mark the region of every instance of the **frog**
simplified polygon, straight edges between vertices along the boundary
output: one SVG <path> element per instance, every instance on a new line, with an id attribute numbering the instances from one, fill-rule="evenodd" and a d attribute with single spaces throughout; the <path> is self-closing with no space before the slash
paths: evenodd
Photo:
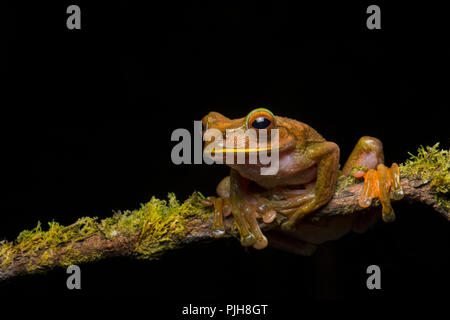
<path id="1" fill-rule="evenodd" d="M 222 179 L 216 188 L 217 196 L 209 197 L 205 200 L 205 205 L 214 206 L 213 221 L 211 235 L 217 239 L 225 235 L 223 219 L 232 214 L 242 246 L 263 249 L 267 247 L 269 242 L 261 230 L 258 219 L 269 225 L 279 214 L 287 218 L 281 225 L 281 231 L 294 233 L 304 220 L 330 201 L 334 195 L 338 177 L 341 175 L 364 179 L 364 186 L 358 202 L 361 207 L 368 208 L 374 199 L 379 199 L 382 207 L 382 218 L 386 223 L 395 220 L 395 216 L 390 199 L 399 200 L 404 196 L 400 182 L 399 167 L 395 162 L 389 167 L 385 166 L 383 147 L 379 139 L 368 136 L 361 137 L 340 171 L 340 149 L 337 144 L 324 138 L 312 127 L 302 122 L 285 117 L 274 115 L 268 108 L 256 108 L 242 118 L 231 119 L 217 112 L 209 112 L 202 120 L 204 143 L 203 151 L 211 157 L 211 147 L 215 139 L 205 139 L 207 131 L 213 129 L 222 134 L 223 143 L 214 145 L 214 155 L 225 160 L 227 156 L 235 156 L 239 154 L 249 157 L 251 153 L 263 150 L 278 153 L 278 169 L 276 173 L 269 175 L 262 174 L 260 169 L 268 164 L 250 161 L 226 163 L 230 168 L 230 175 Z M 266 132 L 267 142 L 250 147 L 248 131 L 259 133 Z M 230 147 L 226 142 L 231 133 L 234 140 Z M 269 133 L 276 129 L 276 142 Z"/>

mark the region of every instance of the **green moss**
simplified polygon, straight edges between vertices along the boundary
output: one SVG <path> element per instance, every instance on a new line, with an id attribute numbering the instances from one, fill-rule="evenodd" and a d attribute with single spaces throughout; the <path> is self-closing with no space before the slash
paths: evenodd
<path id="1" fill-rule="evenodd" d="M 64 249 L 64 253 L 62 256 L 62 260 L 58 264 L 64 267 L 67 267 L 74 264 L 80 264 L 88 262 L 90 262 L 98 260 L 102 257 L 102 253 L 90 254 L 89 255 L 89 256 L 82 255 L 79 250 L 73 247 L 75 246 L 71 245 Z"/>
<path id="2" fill-rule="evenodd" d="M 335 187 L 335 192 L 340 192 L 347 188 L 347 187 L 355 184 L 359 182 L 359 179 L 356 178 L 352 176 L 340 175 L 337 180 L 336 189 Z"/>
<path id="3" fill-rule="evenodd" d="M 4 268 L 8 267 L 11 263 L 14 256 L 13 245 L 13 244 L 14 243 L 10 242 L 3 241 L 0 245 L 0 254 L 1 262 L 0 266 L 3 268 Z"/>
<path id="4" fill-rule="evenodd" d="M 337 181 L 335 192 L 339 192 L 345 189 L 349 186 L 362 182 L 362 178 L 354 178 L 353 174 L 358 171 L 365 171 L 369 170 L 365 167 L 361 166 L 353 166 L 351 170 L 350 175 L 343 175 L 341 171 L 339 171 L 339 175 Z"/>
<path id="5" fill-rule="evenodd" d="M 8 267 L 14 257 L 18 255 L 23 255 L 34 256 L 41 250 L 49 248 L 55 248 L 62 244 L 78 241 L 89 237 L 98 232 L 97 221 L 96 223 L 97 218 L 83 217 L 73 224 L 65 227 L 53 221 L 48 223 L 49 227 L 47 231 L 43 230 L 40 222 L 38 222 L 36 227 L 30 230 L 22 231 L 14 242 L 7 242 L 0 246 L 1 267 L 4 268 Z M 44 252 L 43 260 L 48 260 L 49 252 Z"/>
<path id="6" fill-rule="evenodd" d="M 450 175 L 449 171 L 450 167 L 450 155 L 448 150 L 442 150 L 438 149 L 440 143 L 436 143 L 433 147 L 419 147 L 417 156 L 409 153 L 410 157 L 405 163 L 400 165 L 400 170 L 401 176 L 413 176 L 419 178 L 425 182 L 423 183 L 429 183 L 435 192 L 445 194 L 449 192 L 450 188 Z"/>
<path id="7" fill-rule="evenodd" d="M 26 251 L 31 252 L 35 252 L 43 248 L 57 246 L 62 243 L 65 243 L 69 241 L 78 241 L 86 238 L 94 234 L 98 231 L 96 220 L 98 218 L 83 217 L 73 224 L 69 226 L 65 227 L 53 221 L 48 223 L 50 228 L 46 231 L 43 232 L 40 221 L 34 229 L 21 232 L 17 238 L 15 244 L 15 248 L 22 252 Z"/>
<path id="8" fill-rule="evenodd" d="M 91 252 L 88 256 L 82 254 L 79 250 L 74 247 L 73 242 L 70 243 L 70 244 L 62 248 L 51 247 L 43 251 L 40 255 L 35 258 L 30 259 L 28 264 L 26 268 L 28 272 L 45 269 L 47 267 L 55 264 L 59 266 L 66 267 L 76 264 L 80 264 L 93 261 L 98 260 L 102 257 L 101 253 L 92 254 Z"/>
<path id="9" fill-rule="evenodd" d="M 435 197 L 440 207 L 450 213 L 450 202 L 448 196 L 450 188 L 450 175 L 449 171 L 450 167 L 450 155 L 448 150 L 439 149 L 439 143 L 437 143 L 431 147 L 427 146 L 427 147 L 420 146 L 416 155 L 409 153 L 410 157 L 405 163 L 400 165 L 400 172 L 402 177 L 408 176 L 420 179 L 425 183 L 429 183 L 431 187 L 436 194 Z"/>
<path id="10" fill-rule="evenodd" d="M 100 258 L 102 254 L 83 256 L 72 244 L 95 235 L 99 235 L 109 239 L 122 235 L 137 235 L 138 241 L 134 252 L 145 259 L 163 249 L 175 246 L 176 240 L 184 235 L 186 219 L 193 217 L 205 219 L 211 214 L 211 210 L 206 210 L 200 202 L 205 197 L 199 193 L 195 193 L 182 204 L 176 199 L 174 194 L 169 194 L 167 201 L 154 198 L 136 210 L 131 211 L 117 212 L 111 217 L 98 221 L 98 218 L 84 217 L 69 226 L 63 226 L 54 221 L 50 222 L 48 230 L 43 230 L 40 221 L 34 229 L 22 231 L 14 242 L 0 242 L 0 267 L 5 270 L 18 255 L 31 257 L 28 270 L 40 269 L 55 263 L 55 257 L 59 257 L 57 263 L 62 266 L 95 260 Z"/>
<path id="11" fill-rule="evenodd" d="M 195 194 L 189 199 L 181 204 L 176 199 L 174 194 L 169 194 L 169 200 L 166 201 L 153 198 L 139 209 L 131 213 L 132 216 L 135 216 L 140 223 L 139 239 L 135 250 L 141 257 L 145 258 L 167 248 L 171 248 L 175 246 L 176 240 L 182 237 L 185 231 L 185 222 L 189 217 L 198 216 L 206 219 L 205 210 L 198 200 L 201 194 Z"/>
<path id="12" fill-rule="evenodd" d="M 450 200 L 448 196 L 445 196 L 437 194 L 436 196 L 435 194 L 435 199 L 439 207 L 443 209 L 447 212 L 450 212 Z"/>

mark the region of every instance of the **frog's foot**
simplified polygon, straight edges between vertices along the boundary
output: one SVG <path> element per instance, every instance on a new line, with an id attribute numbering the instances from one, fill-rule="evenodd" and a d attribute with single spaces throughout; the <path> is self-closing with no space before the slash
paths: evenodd
<path id="1" fill-rule="evenodd" d="M 272 222 L 275 217 L 277 212 L 289 217 L 294 215 L 295 217 L 286 222 L 282 225 L 282 229 L 286 231 L 291 231 L 295 230 L 297 219 L 299 219 L 299 215 L 295 216 L 296 211 L 297 211 L 302 207 L 314 200 L 314 192 L 305 192 L 303 189 L 302 192 L 298 192 L 293 195 L 291 194 L 287 199 L 281 200 L 270 200 L 264 197 L 259 197 L 258 200 L 257 211 L 263 213 L 263 218 L 264 222 L 268 223 L 265 217 L 271 217 L 271 219 L 267 218 L 268 222 Z M 278 194 L 274 199 L 279 199 Z"/>
<path id="2" fill-rule="evenodd" d="M 256 194 L 249 190 L 249 181 L 240 176 L 237 171 L 233 170 L 232 169 L 230 177 L 230 195 L 232 207 L 232 213 L 234 218 L 234 222 L 239 232 L 242 246 L 247 247 L 252 246 L 257 249 L 262 249 L 266 247 L 268 243 L 267 239 L 261 231 L 257 219 L 257 211 L 256 213 L 257 203 Z"/>
<path id="3" fill-rule="evenodd" d="M 233 202 L 232 209 L 235 224 L 239 232 L 241 245 L 245 247 L 253 246 L 256 249 L 262 249 L 268 246 L 268 241 L 261 230 L 257 218 L 262 218 L 264 222 L 269 223 L 275 219 L 276 213 L 274 210 L 260 211 L 257 207 L 257 201 L 253 194 L 241 194 L 238 200 L 237 199 Z"/>
<path id="4" fill-rule="evenodd" d="M 311 198 L 312 194 L 311 192 L 312 188 L 304 189 L 294 190 L 296 189 L 277 190 L 271 193 L 267 192 L 258 196 L 258 211 L 262 212 L 270 210 L 274 210 L 283 214 L 288 215 L 294 212 L 299 206 L 303 205 L 308 202 Z"/>
<path id="5" fill-rule="evenodd" d="M 258 198 L 258 211 L 272 214 L 278 212 L 290 218 L 289 220 L 282 224 L 282 229 L 285 231 L 294 231 L 296 227 L 296 223 L 300 220 L 307 214 L 319 208 L 324 203 L 318 203 L 313 190 L 307 192 L 299 192 L 293 196 L 292 195 L 288 198 L 283 200 L 271 200 L 262 197 Z"/>
<path id="6" fill-rule="evenodd" d="M 391 222 L 395 220 L 395 216 L 393 208 L 392 208 L 390 199 L 398 200 L 403 198 L 404 194 L 400 183 L 399 166 L 394 162 L 391 167 L 387 168 L 384 164 L 378 164 L 376 170 L 372 169 L 369 170 L 363 175 L 364 179 L 364 187 L 358 202 L 361 207 L 366 208 L 370 206 L 374 198 L 378 198 L 380 200 L 382 207 L 382 217 L 385 222 Z"/>
<path id="7" fill-rule="evenodd" d="M 236 204 L 235 215 L 235 221 L 241 236 L 240 239 L 241 244 L 246 247 L 252 246 L 256 249 L 262 249 L 268 246 L 268 241 L 262 232 L 257 221 L 257 218 L 262 218 L 265 223 L 271 223 L 275 218 L 277 213 L 273 210 L 257 211 L 256 199 L 247 195 Z M 206 206 L 214 206 L 213 225 L 211 234 L 215 238 L 222 238 L 225 234 L 225 229 L 223 221 L 223 218 L 229 216 L 232 212 L 232 205 L 229 197 L 209 197 L 201 202 Z"/>
<path id="8" fill-rule="evenodd" d="M 299 221 L 303 219 L 306 215 L 316 210 L 321 207 L 325 203 L 322 201 L 318 201 L 317 197 L 316 197 L 314 192 L 310 192 L 305 195 L 302 199 L 301 205 L 299 207 L 295 208 L 288 209 L 281 211 L 284 214 L 290 214 L 289 219 L 281 225 L 281 229 L 284 231 L 292 232 L 296 230 L 296 226 Z"/>
<path id="9" fill-rule="evenodd" d="M 267 247 L 268 243 L 267 239 L 262 232 L 257 221 L 257 217 L 262 217 L 266 221 L 273 220 L 274 216 L 273 211 L 261 212 L 257 213 L 256 199 L 252 197 L 247 196 L 239 202 L 239 209 L 243 217 L 243 221 L 240 223 L 245 225 L 244 230 L 244 235 L 241 231 L 241 244 L 244 246 L 252 246 L 256 249 L 262 249 Z M 249 234 L 245 237 L 245 230 L 248 230 Z M 234 221 L 238 222 L 238 218 Z"/>

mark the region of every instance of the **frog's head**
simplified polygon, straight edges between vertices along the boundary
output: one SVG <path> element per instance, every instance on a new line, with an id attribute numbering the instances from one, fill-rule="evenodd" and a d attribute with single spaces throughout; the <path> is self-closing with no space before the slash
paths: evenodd
<path id="1" fill-rule="evenodd" d="M 262 151 L 270 152 L 276 149 L 281 152 L 294 148 L 296 144 L 296 138 L 285 124 L 284 118 L 274 116 L 272 112 L 264 108 L 259 108 L 250 112 L 245 118 L 235 119 L 230 119 L 216 112 L 211 112 L 202 119 L 203 131 L 204 140 L 205 140 L 204 152 L 210 152 L 211 155 L 216 155 L 223 154 L 224 158 L 228 155 L 249 154 Z"/>

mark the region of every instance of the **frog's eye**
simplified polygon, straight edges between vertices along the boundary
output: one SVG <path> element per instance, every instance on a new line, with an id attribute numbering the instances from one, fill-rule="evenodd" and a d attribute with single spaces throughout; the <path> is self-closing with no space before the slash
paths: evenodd
<path id="1" fill-rule="evenodd" d="M 273 113 L 268 110 L 264 108 L 260 108 L 253 111 L 247 116 L 246 122 L 247 128 L 260 129 L 267 129 L 267 130 L 271 129 L 275 127 L 275 119 Z"/>

